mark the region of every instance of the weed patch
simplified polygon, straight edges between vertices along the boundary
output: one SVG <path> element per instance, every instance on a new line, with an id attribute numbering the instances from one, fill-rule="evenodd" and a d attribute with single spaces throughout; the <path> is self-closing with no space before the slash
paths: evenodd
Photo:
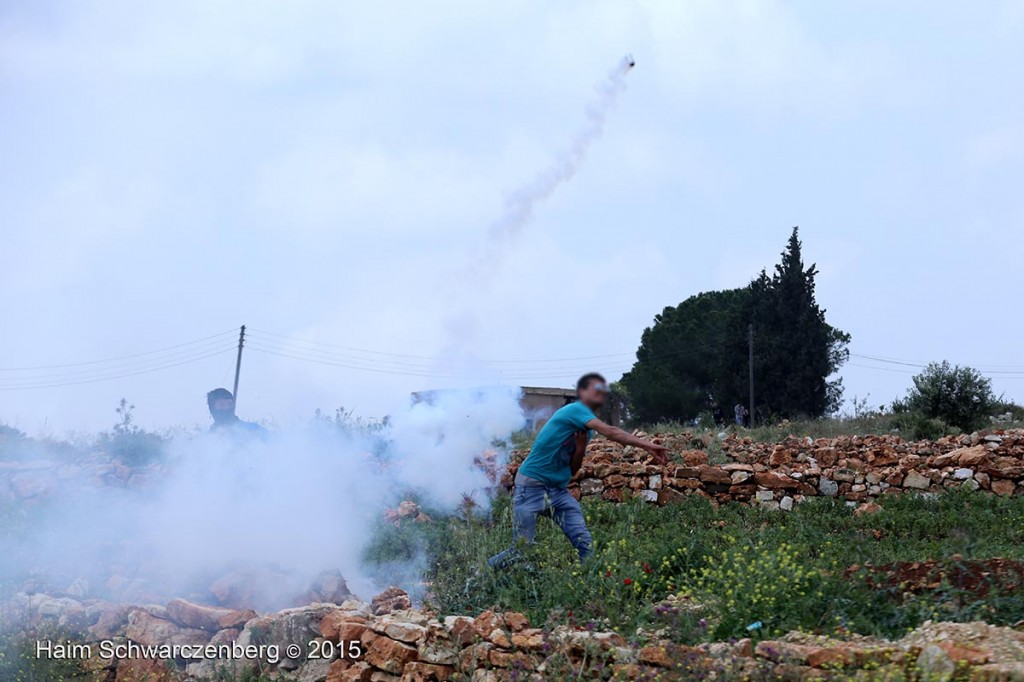
<path id="1" fill-rule="evenodd" d="M 824 633 L 840 631 L 895 637 L 929 619 L 968 620 L 980 618 L 999 625 L 1024 619 L 1024 599 L 1017 583 L 993 580 L 980 587 L 940 578 L 915 589 L 884 576 L 886 569 L 923 561 L 951 569 L 935 575 L 957 576 L 952 564 L 998 558 L 1010 561 L 1024 560 L 1024 499 L 954 493 L 929 497 L 905 495 L 885 499 L 881 513 L 858 517 L 843 503 L 829 499 L 807 501 L 789 514 L 742 505 L 715 506 L 698 496 L 679 504 L 660 507 L 640 502 L 613 504 L 597 500 L 584 501 L 584 511 L 595 540 L 593 557 L 582 564 L 576 561 L 573 550 L 554 524 L 543 522 L 523 564 L 500 573 L 487 568 L 485 559 L 506 546 L 511 537 L 511 505 L 506 496 L 498 499 L 490 516 L 436 518 L 432 524 L 409 523 L 389 531 L 387 542 L 378 542 L 366 559 L 372 566 L 410 557 L 409 551 L 422 552 L 430 568 L 428 603 L 444 614 L 478 613 L 486 609 L 523 611 L 536 623 L 562 623 L 614 629 L 626 637 L 636 637 L 637 628 L 660 629 L 684 644 L 746 636 L 764 637 L 795 629 Z"/>

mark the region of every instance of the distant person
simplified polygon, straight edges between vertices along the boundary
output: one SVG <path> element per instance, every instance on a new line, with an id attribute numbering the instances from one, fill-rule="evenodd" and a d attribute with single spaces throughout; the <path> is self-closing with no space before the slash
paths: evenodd
<path id="1" fill-rule="evenodd" d="M 594 415 L 605 403 L 610 389 L 601 374 L 589 373 L 580 378 L 576 387 L 577 401 L 558 409 L 540 430 L 527 457 L 519 468 L 514 482 L 513 511 L 513 546 L 487 560 L 494 569 L 506 568 L 520 559 L 517 542 L 532 543 L 535 537 L 537 516 L 551 517 L 559 526 L 576 549 L 581 561 L 591 553 L 591 535 L 586 525 L 580 504 L 567 490 L 568 483 L 581 467 L 591 432 L 595 431 L 617 443 L 639 447 L 649 452 L 654 463 L 661 465 L 668 463 L 667 448 L 605 423 Z"/>
<path id="2" fill-rule="evenodd" d="M 712 401 L 712 415 L 715 426 L 722 426 L 724 423 L 724 415 L 723 411 L 721 407 L 717 401 Z"/>
<path id="3" fill-rule="evenodd" d="M 736 404 L 734 409 L 735 423 L 740 426 L 746 426 L 749 413 L 748 409 L 741 403 Z"/>
<path id="4" fill-rule="evenodd" d="M 217 388 L 207 393 L 208 408 L 213 421 L 210 431 L 212 433 L 248 433 L 252 435 L 264 436 L 268 432 L 258 424 L 241 420 L 235 415 L 235 402 L 233 394 L 225 388 Z"/>

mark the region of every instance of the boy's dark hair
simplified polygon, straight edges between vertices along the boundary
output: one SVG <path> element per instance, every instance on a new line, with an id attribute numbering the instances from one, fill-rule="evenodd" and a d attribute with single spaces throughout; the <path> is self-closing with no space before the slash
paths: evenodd
<path id="1" fill-rule="evenodd" d="M 605 378 L 600 374 L 595 372 L 591 372 L 580 377 L 576 385 L 576 393 L 578 394 L 582 391 L 588 388 L 591 383 L 595 381 L 599 381 L 606 384 Z"/>
<path id="2" fill-rule="evenodd" d="M 208 408 L 212 409 L 213 405 L 217 400 L 226 399 L 234 400 L 233 394 L 225 388 L 216 388 L 207 393 Z"/>

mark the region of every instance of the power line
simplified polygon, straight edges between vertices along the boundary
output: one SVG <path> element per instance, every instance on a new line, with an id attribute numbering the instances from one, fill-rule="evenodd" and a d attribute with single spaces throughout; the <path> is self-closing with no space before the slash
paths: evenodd
<path id="1" fill-rule="evenodd" d="M 260 330 L 247 330 L 254 337 L 267 336 L 294 344 L 302 344 L 329 347 L 362 354 L 415 359 L 433 361 L 437 361 L 438 357 L 379 351 L 354 347 L 314 340 L 297 338 Z M 629 357 L 635 353 L 614 353 L 598 355 L 561 358 L 531 359 L 485 359 L 480 361 L 489 364 L 531 364 L 567 362 Z"/>
<path id="2" fill-rule="evenodd" d="M 920 368 L 925 365 L 903 361 L 889 359 L 873 356 L 860 354 L 851 352 L 849 356 L 869 360 L 886 363 Z"/>
<path id="3" fill-rule="evenodd" d="M 866 365 L 850 362 L 846 366 L 861 368 L 904 374 L 916 374 L 912 371 L 894 368 Z"/>
<path id="4" fill-rule="evenodd" d="M 399 367 L 429 369 L 441 360 L 437 357 L 375 350 L 310 339 L 298 338 L 263 330 L 254 330 L 253 337 L 261 337 L 267 345 L 285 347 L 289 345 L 299 346 L 291 352 L 317 353 L 329 357 L 343 358 L 349 361 L 379 363 Z M 552 363 L 569 363 L 620 358 L 635 358 L 635 353 L 615 353 L 572 357 L 533 359 L 477 359 L 479 365 L 532 365 Z M 907 361 L 879 356 L 851 352 L 849 356 L 871 361 L 921 369 L 928 367 L 928 363 Z M 696 348 L 712 348 L 711 344 L 698 339 L 692 339 L 695 346 L 665 353 L 647 355 L 646 359 L 659 359 L 682 356 L 695 352 Z M 1024 365 L 993 365 L 977 367 L 984 374 L 1024 374 Z M 402 358 L 413 361 L 390 360 L 377 360 L 377 357 Z M 341 354 L 331 348 L 349 352 Z M 870 367 L 851 363 L 851 366 Z M 347 353 L 360 354 L 364 357 Z"/>
<path id="5" fill-rule="evenodd" d="M 440 375 L 456 372 L 470 373 L 495 372 L 499 373 L 508 372 L 526 373 L 553 372 L 577 373 L 599 366 L 610 366 L 612 361 L 555 367 L 533 368 L 526 367 L 506 368 L 491 367 L 469 363 L 463 364 L 464 370 L 450 362 L 410 363 L 395 361 L 360 358 L 313 349 L 291 347 L 283 345 L 269 345 L 265 342 L 249 341 L 248 347 L 266 352 L 312 360 L 323 360 L 354 369 L 378 370 L 396 374 L 425 375 Z M 621 361 L 615 361 L 614 365 L 622 365 Z"/>
<path id="6" fill-rule="evenodd" d="M 456 369 L 429 371 L 402 370 L 353 364 L 320 357 L 311 357 L 307 355 L 298 355 L 251 344 L 247 348 L 255 352 L 318 364 L 374 373 L 432 378 L 448 378 L 452 379 L 479 378 L 483 375 L 492 374 L 506 380 L 523 379 L 563 378 L 576 375 L 579 370 L 571 369 L 532 372 L 516 370 L 514 373 L 506 374 L 506 370 L 470 370 L 460 371 Z M 619 365 L 614 368 L 601 366 L 606 372 L 625 371 Z"/>
<path id="7" fill-rule="evenodd" d="M 14 368 L 0 368 L 1 372 L 17 372 L 53 369 L 110 363 L 164 352 L 196 344 L 228 335 L 234 335 L 234 329 L 190 341 L 148 351 L 122 356 L 84 362 Z"/>
<path id="8" fill-rule="evenodd" d="M 851 352 L 850 356 L 876 362 L 920 369 L 926 369 L 929 363 L 922 363 L 899 360 L 877 356 L 861 354 Z M 1024 366 L 1014 365 L 1009 365 L 995 366 L 991 367 L 1001 367 L 1001 369 L 991 369 L 983 366 L 975 367 L 978 371 L 984 374 L 995 374 L 1024 375 Z"/>
<path id="9" fill-rule="evenodd" d="M 397 360 L 361 357 L 322 348 L 309 348 L 291 344 L 287 341 L 270 343 L 264 338 L 249 341 L 248 347 L 263 353 L 356 370 L 396 375 L 443 378 L 460 377 L 479 377 L 490 374 L 507 378 L 513 377 L 526 379 L 568 377 L 588 371 L 624 372 L 631 367 L 622 367 L 621 360 L 590 361 L 584 364 L 574 364 L 555 367 L 503 367 L 487 366 L 486 361 L 474 360 L 461 366 L 435 358 L 430 362 L 409 362 Z M 692 346 L 658 354 L 648 354 L 646 358 L 669 359 L 695 355 L 711 345 L 696 339 Z M 566 360 L 578 363 L 582 360 L 570 360 Z M 617 357 L 610 355 L 594 357 Z"/>
<path id="10" fill-rule="evenodd" d="M 454 366 L 435 356 L 380 351 L 309 339 L 296 338 L 272 332 L 246 328 L 247 346 L 258 353 L 357 371 L 414 377 L 462 379 L 494 376 L 503 380 L 534 380 L 572 377 L 584 371 L 625 372 L 631 368 L 622 366 L 622 359 L 635 357 L 636 353 L 615 353 L 570 357 L 535 359 L 481 359 L 463 367 Z M 87 384 L 155 372 L 214 357 L 236 349 L 234 341 L 235 330 L 229 330 L 189 341 L 142 352 L 90 361 L 0 369 L 13 376 L 0 376 L 0 390 L 22 390 Z M 926 368 L 927 364 L 875 355 L 850 352 L 849 357 L 889 366 L 848 362 L 847 366 L 906 374 Z M 667 360 L 691 357 L 714 347 L 711 343 L 695 337 L 688 346 L 661 353 L 644 353 L 644 360 Z M 997 369 L 978 369 L 984 374 L 997 374 L 1012 378 L 1024 378 L 1024 365 L 1002 365 Z M 50 369 L 63 371 L 42 374 L 25 374 Z"/>
<path id="11" fill-rule="evenodd" d="M 328 347 L 360 353 L 374 355 L 405 358 L 411 358 L 425 360 L 435 360 L 436 358 L 429 356 L 417 355 L 370 350 L 313 340 L 302 339 L 257 329 L 249 329 L 250 337 L 257 338 L 265 336 L 274 338 L 265 340 L 280 343 L 286 342 Z M 282 341 L 275 341 L 279 339 Z"/>
<path id="12" fill-rule="evenodd" d="M 127 362 L 119 362 L 99 367 L 99 362 L 83 363 L 74 366 L 82 368 L 61 372 L 41 374 L 21 374 L 13 376 L 0 376 L 0 387 L 6 382 L 22 382 L 49 379 L 53 380 L 70 379 L 99 372 L 128 371 L 138 368 L 144 368 L 153 364 L 176 360 L 200 353 L 235 347 L 231 344 L 227 346 L 222 338 L 178 350 L 150 357 L 141 357 L 147 354 L 139 354 L 130 357 L 138 358 Z"/>
<path id="13" fill-rule="evenodd" d="M 281 352 L 311 354 L 322 357 L 350 362 L 365 363 L 392 368 L 408 368 L 417 370 L 434 371 L 438 365 L 451 364 L 440 357 L 376 351 L 276 334 L 270 335 L 259 330 L 251 331 L 247 327 L 247 336 L 260 341 L 265 349 Z M 474 358 L 474 363 L 479 366 L 512 364 L 533 365 L 547 363 L 575 363 L 557 368 L 583 371 L 594 366 L 594 361 L 606 361 L 600 364 L 606 364 L 615 359 L 635 358 L 636 352 L 532 360 L 522 359 L 488 359 Z M 668 352 L 647 354 L 646 358 L 665 359 L 693 354 L 702 349 L 712 348 L 712 345 L 700 339 L 692 339 L 689 346 Z M 393 360 L 385 358 L 404 358 L 407 360 Z M 348 350 L 344 353 L 332 349 Z M 367 356 L 349 354 L 353 352 Z M 382 360 L 376 356 L 386 356 Z"/>
<path id="14" fill-rule="evenodd" d="M 7 386 L 0 386 L 0 391 L 25 390 L 60 387 L 93 383 L 151 373 L 184 365 L 225 354 L 234 350 L 234 345 L 229 348 L 188 358 L 175 362 L 130 372 L 112 374 L 71 381 Z"/>
<path id="15" fill-rule="evenodd" d="M 397 370 L 405 369 L 414 370 L 429 370 L 437 365 L 437 358 L 425 358 L 428 362 L 409 362 L 397 360 L 379 359 L 355 356 L 319 348 L 309 348 L 294 344 L 279 342 L 270 342 L 253 334 L 247 347 L 256 348 L 271 352 L 286 352 L 292 354 L 302 354 L 341 362 L 360 363 L 368 363 L 372 366 Z"/>

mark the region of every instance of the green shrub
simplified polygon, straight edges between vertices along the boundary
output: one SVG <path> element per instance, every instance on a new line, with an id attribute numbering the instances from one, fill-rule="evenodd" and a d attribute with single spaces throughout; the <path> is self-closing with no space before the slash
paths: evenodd
<path id="1" fill-rule="evenodd" d="M 0 460 L 12 460 L 21 458 L 26 449 L 30 440 L 25 433 L 16 428 L 4 424 L 0 424 Z"/>
<path id="2" fill-rule="evenodd" d="M 50 631 L 14 631 L 9 623 L 6 631 L 0 627 L 0 680 L 15 682 L 83 682 L 92 678 L 82 667 L 79 660 L 67 660 L 36 655 L 36 640 L 65 641 L 77 633 Z"/>
<path id="3" fill-rule="evenodd" d="M 905 398 L 894 402 L 893 411 L 899 413 L 918 413 L 929 419 L 935 419 L 968 432 L 984 427 L 988 424 L 990 416 L 997 407 L 997 399 L 991 389 L 991 381 L 975 369 L 968 367 L 952 366 L 946 361 L 939 363 L 930 363 L 921 373 L 912 377 L 913 384 Z"/>
<path id="4" fill-rule="evenodd" d="M 804 564 L 797 549 L 788 543 L 769 545 L 762 540 L 751 543 L 741 542 L 729 534 L 730 547 L 712 556 L 704 557 L 702 568 L 692 570 L 684 593 L 706 609 L 712 623 L 712 635 L 716 640 L 742 636 L 751 628 L 771 633 L 775 624 L 789 624 L 805 620 L 807 598 L 823 598 L 821 569 Z"/>
<path id="5" fill-rule="evenodd" d="M 164 453 L 165 439 L 158 434 L 142 430 L 134 422 L 134 411 L 135 407 L 122 398 L 116 410 L 119 418 L 110 431 L 104 433 L 99 436 L 98 443 L 111 457 L 129 466 L 145 466 L 162 458 Z"/>
<path id="6" fill-rule="evenodd" d="M 1001 417 L 1005 415 L 1009 415 L 1009 424 L 1018 424 L 1024 421 L 1024 407 L 1012 401 L 1007 401 L 1000 398 L 993 407 L 993 415 Z M 1005 421 L 1004 426 L 1008 423 Z"/>
<path id="7" fill-rule="evenodd" d="M 940 419 L 929 418 L 918 412 L 904 412 L 894 416 L 892 420 L 892 427 L 898 430 L 907 440 L 934 440 L 948 434 L 959 433 L 959 429 L 952 428 Z"/>
<path id="8" fill-rule="evenodd" d="M 367 437 L 377 437 L 385 435 L 390 425 L 390 417 L 386 416 L 380 419 L 368 418 L 355 414 L 355 410 L 338 407 L 332 416 L 322 412 L 319 408 L 314 411 L 313 423 L 336 429 L 347 435 L 355 435 Z"/>

